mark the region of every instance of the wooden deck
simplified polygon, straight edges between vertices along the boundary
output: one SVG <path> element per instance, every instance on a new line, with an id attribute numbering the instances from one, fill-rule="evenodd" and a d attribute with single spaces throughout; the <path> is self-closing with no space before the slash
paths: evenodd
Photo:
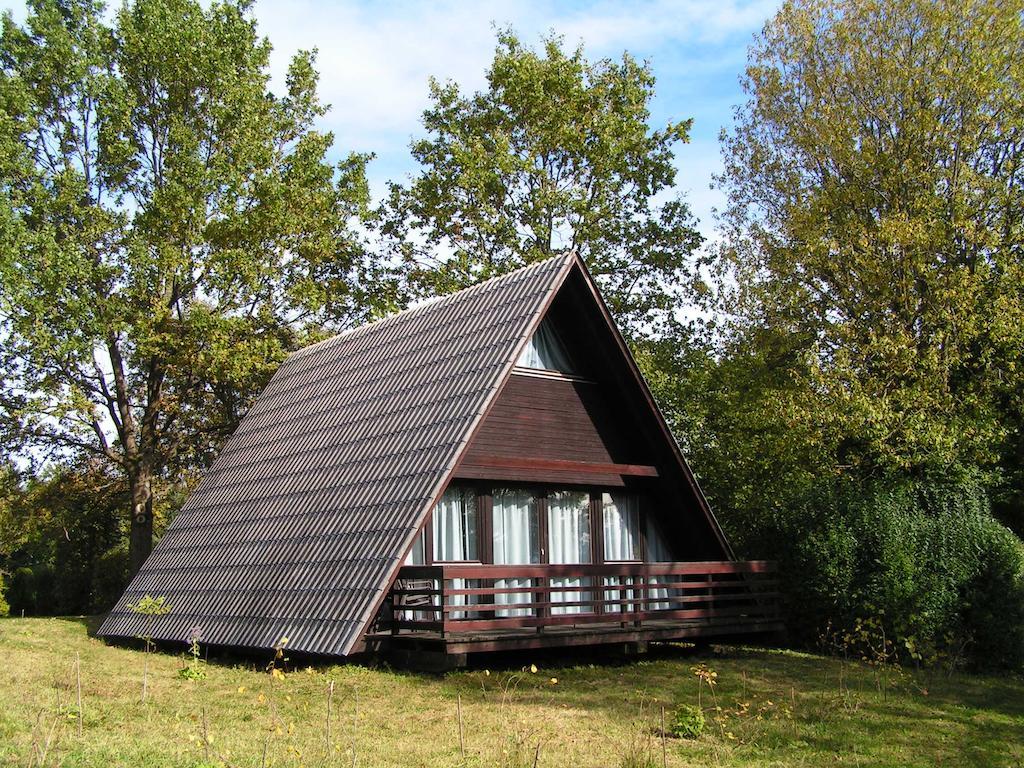
<path id="1" fill-rule="evenodd" d="M 377 628 L 366 637 L 368 650 L 436 653 L 454 655 L 528 649 L 621 644 L 641 646 L 649 642 L 677 640 L 732 640 L 774 636 L 783 631 L 774 564 L 761 561 L 713 561 L 686 563 L 611 563 L 599 565 L 547 565 L 505 566 L 466 564 L 403 567 L 394 585 Z"/>

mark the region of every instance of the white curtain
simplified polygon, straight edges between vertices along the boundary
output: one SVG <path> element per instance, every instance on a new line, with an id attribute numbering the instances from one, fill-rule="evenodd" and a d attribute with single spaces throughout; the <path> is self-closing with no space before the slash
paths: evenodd
<path id="1" fill-rule="evenodd" d="M 493 493 L 493 558 L 496 565 L 532 564 L 540 562 L 539 509 L 535 494 L 528 490 L 518 489 L 495 489 Z M 528 592 L 508 594 L 495 595 L 495 603 L 505 605 L 532 603 L 532 594 Z M 531 579 L 504 579 L 494 581 L 497 589 L 512 589 L 532 586 Z M 531 615 L 532 609 L 496 610 L 495 615 L 499 617 Z"/>
<path id="2" fill-rule="evenodd" d="M 639 499 L 633 495 L 624 493 L 602 493 L 604 553 L 605 561 L 636 561 L 640 558 Z M 605 612 L 633 611 L 636 606 L 625 601 L 634 596 L 632 590 L 610 590 L 605 592 L 605 599 L 613 602 L 605 603 Z M 604 577 L 604 586 L 625 586 L 632 585 L 633 581 L 631 577 Z"/>
<path id="3" fill-rule="evenodd" d="M 435 562 L 478 560 L 477 513 L 477 501 L 475 492 L 468 488 L 453 487 L 448 489 L 434 509 L 432 522 L 434 557 Z"/>
<path id="4" fill-rule="evenodd" d="M 549 564 L 575 564 L 591 562 L 590 520 L 589 494 L 585 492 L 569 491 L 556 491 L 548 494 L 547 515 Z M 552 602 L 580 602 L 590 597 L 590 592 L 578 589 L 590 585 L 589 579 L 578 577 L 550 578 L 551 587 L 575 587 L 575 590 L 555 591 L 551 593 Z M 572 614 L 590 612 L 583 606 L 552 607 L 551 614 Z"/>
<path id="5" fill-rule="evenodd" d="M 568 357 L 557 335 L 546 317 L 541 323 L 518 360 L 517 366 L 527 368 L 558 371 L 564 373 L 572 373 L 572 367 Z"/>
<path id="6" fill-rule="evenodd" d="M 606 493 L 602 494 L 602 502 L 604 526 L 604 553 L 606 561 L 632 561 L 640 559 L 639 505 L 639 499 L 635 495 L 624 493 Z"/>
<path id="7" fill-rule="evenodd" d="M 434 562 L 478 560 L 477 510 L 477 497 L 475 491 L 469 488 L 455 486 L 448 488 L 433 511 L 432 520 L 433 552 Z M 458 590 L 475 587 L 475 580 L 451 579 L 450 588 Z M 477 602 L 473 596 L 452 595 L 449 605 L 467 605 Z M 470 616 L 469 612 L 457 611 L 451 614 L 451 618 L 466 618 Z"/>

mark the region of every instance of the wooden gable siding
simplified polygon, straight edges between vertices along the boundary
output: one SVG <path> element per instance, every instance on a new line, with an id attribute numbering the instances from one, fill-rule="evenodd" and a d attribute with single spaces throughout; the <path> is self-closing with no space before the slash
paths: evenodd
<path id="1" fill-rule="evenodd" d="M 599 384 L 513 373 L 472 441 L 456 473 L 461 478 L 622 486 L 624 474 L 650 474 L 654 472 L 645 445 L 628 440 Z"/>

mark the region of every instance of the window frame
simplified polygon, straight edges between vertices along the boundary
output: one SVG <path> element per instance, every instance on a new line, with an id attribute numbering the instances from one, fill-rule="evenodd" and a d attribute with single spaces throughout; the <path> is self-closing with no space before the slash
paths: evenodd
<path id="1" fill-rule="evenodd" d="M 586 484 L 564 484 L 545 482 L 511 481 L 453 481 L 452 486 L 459 486 L 472 490 L 476 500 L 477 559 L 471 560 L 442 561 L 434 559 L 434 509 L 430 511 L 418 535 L 424 536 L 424 563 L 428 565 L 470 563 L 484 565 L 494 565 L 493 493 L 496 488 L 516 488 L 530 491 L 536 496 L 539 520 L 540 561 L 535 565 L 551 565 L 548 524 L 548 494 L 559 491 L 581 492 L 589 494 L 590 550 L 590 562 L 579 565 L 615 563 L 644 563 L 648 558 L 647 529 L 650 501 L 651 496 L 640 489 L 626 489 Z M 639 559 L 621 560 L 609 560 L 605 557 L 604 534 L 604 510 L 603 493 L 626 492 L 636 497 L 638 505 L 638 534 Z"/>

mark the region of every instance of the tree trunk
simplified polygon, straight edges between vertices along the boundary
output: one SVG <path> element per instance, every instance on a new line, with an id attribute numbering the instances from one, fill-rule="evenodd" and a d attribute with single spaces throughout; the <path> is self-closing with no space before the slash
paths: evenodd
<path id="1" fill-rule="evenodd" d="M 129 547 L 130 576 L 134 576 L 141 567 L 152 549 L 153 529 L 153 503 L 150 467 L 142 465 L 129 472 L 129 482 L 131 497 L 131 521 Z"/>

